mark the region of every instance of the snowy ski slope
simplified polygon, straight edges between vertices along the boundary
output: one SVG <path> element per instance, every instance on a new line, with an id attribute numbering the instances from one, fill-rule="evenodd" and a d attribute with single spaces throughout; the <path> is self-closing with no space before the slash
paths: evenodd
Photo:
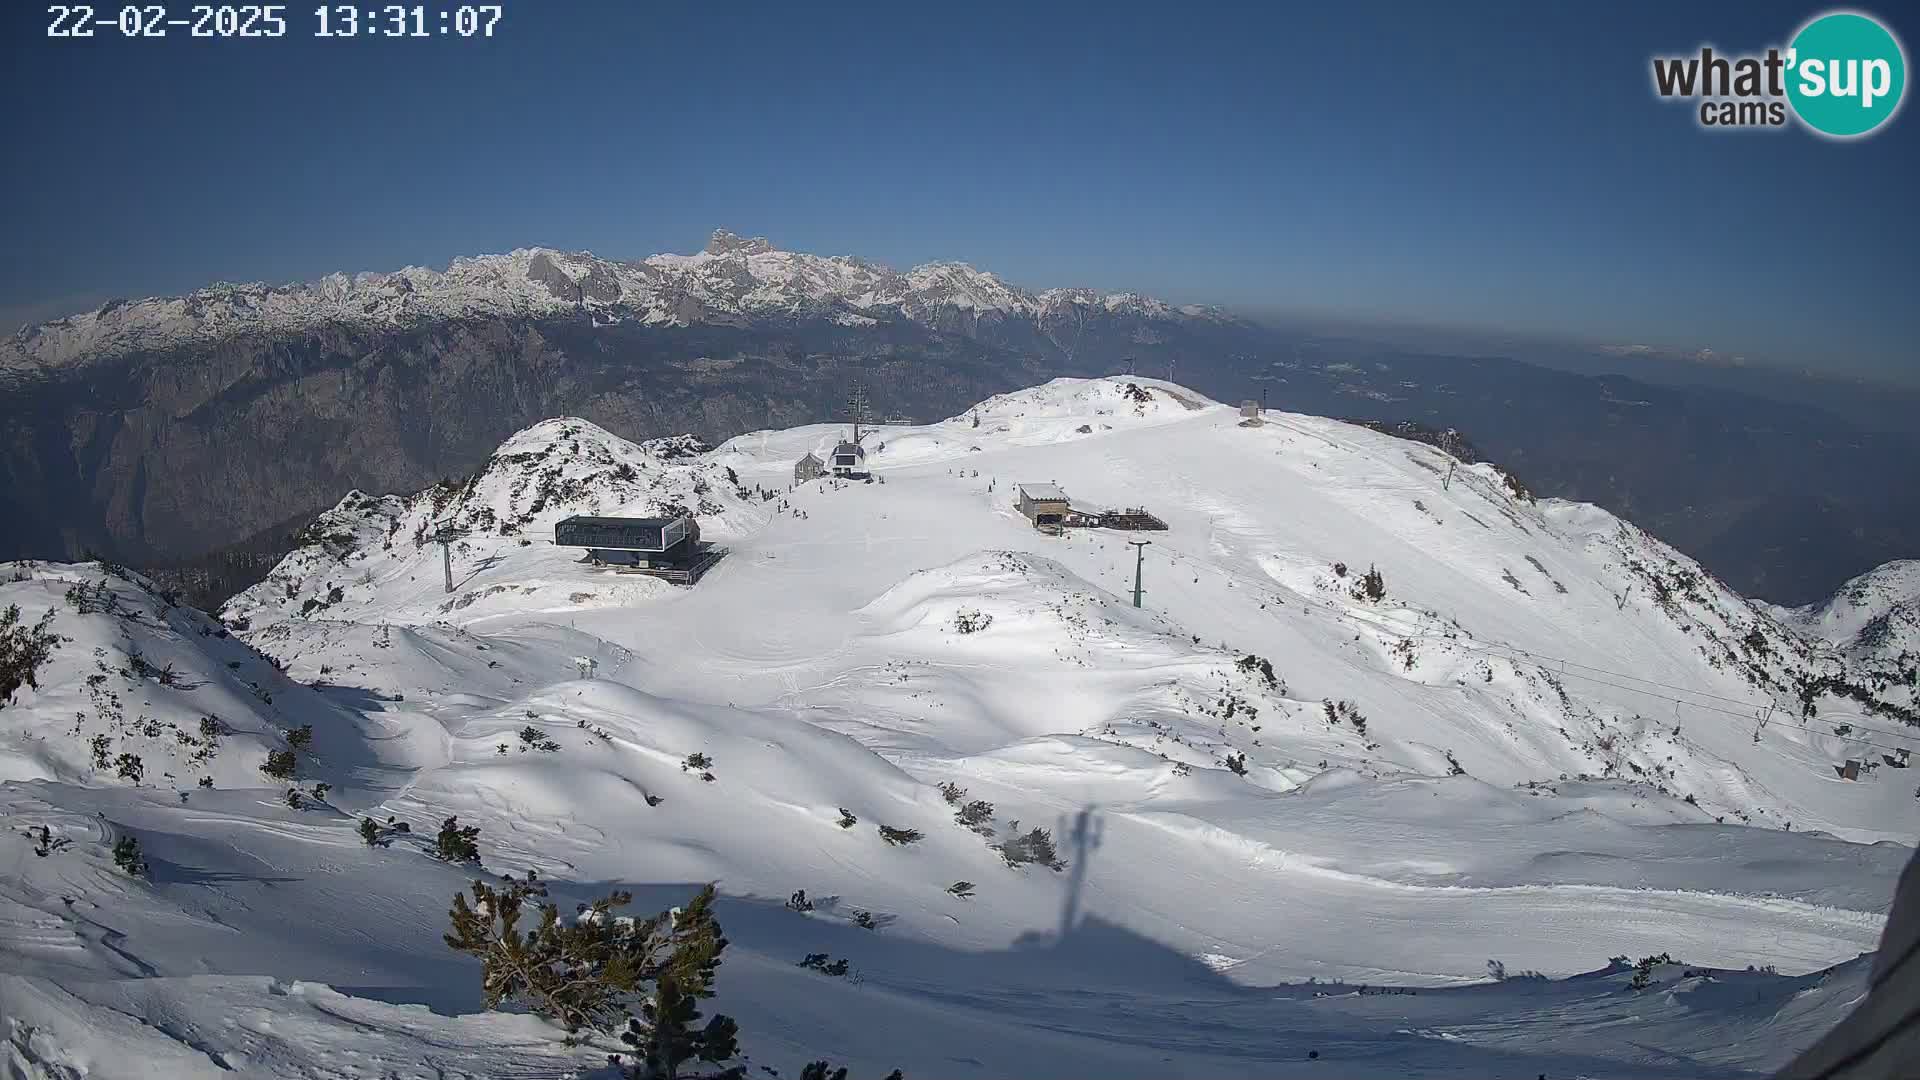
<path id="1" fill-rule="evenodd" d="M 845 436 L 842 425 L 746 434 L 710 451 L 684 439 L 631 444 L 576 418 L 548 421 L 514 437 L 474 479 L 410 496 L 349 496 L 310 527 L 302 547 L 213 621 L 155 596 L 136 575 L 103 576 L 114 602 L 65 599 L 103 574 L 95 565 L 0 568 L 0 597 L 72 639 L 0 715 L 0 1032 L 12 1076 L 553 1076 L 600 1060 L 529 1017 L 480 1013 L 476 969 L 440 943 L 448 900 L 471 873 L 425 857 L 425 840 L 449 813 L 477 826 L 488 871 L 538 869 L 565 901 L 627 886 L 652 911 L 718 881 L 729 948 L 714 1007 L 738 1018 L 752 1060 L 790 1071 L 814 1057 L 907 1076 L 1754 1076 L 1805 1048 L 1851 1006 L 1920 821 L 1909 770 L 1915 655 L 1904 628 L 1915 580 L 1896 564 L 1829 609 L 1783 612 L 1747 603 L 1655 539 L 1591 506 L 1533 500 L 1491 465 L 1455 466 L 1439 450 L 1333 421 L 1275 412 L 1257 424 L 1171 383 L 1060 379 L 923 428 L 878 428 L 865 440 L 878 483 L 791 482 L 792 462 Z M 553 522 L 569 514 L 691 512 L 730 554 L 692 590 L 593 568 L 551 543 Z M 1036 533 L 1012 507 L 1018 482 L 1057 482 L 1084 507 L 1147 507 L 1169 531 Z M 309 723 L 298 783 L 332 788 L 295 810 L 258 766 Z M 1015 823 L 1052 830 L 1064 865 L 1010 867 L 993 847 Z M 354 832 L 362 814 L 409 822 L 412 838 L 370 850 Z M 141 839 L 151 884 L 115 872 L 107 850 L 128 833 Z M 1617 958 L 1664 953 L 1654 989 L 1635 992 Z M 137 783 L 93 757 L 98 735 L 144 762 Z M 460 525 L 448 596 L 432 526 Z M 798 968 L 815 951 L 849 960 L 848 979 Z M 1133 539 L 1146 539 L 1143 607 L 1132 607 Z M 44 825 L 70 844 L 42 858 L 25 830 Z M 877 826 L 920 830 L 919 843 L 889 846 Z M 992 804 L 977 830 L 954 820 L 973 801 Z M 816 901 L 805 915 L 781 906 L 799 888 Z M 1374 567 L 1385 597 L 1359 591 Z"/>

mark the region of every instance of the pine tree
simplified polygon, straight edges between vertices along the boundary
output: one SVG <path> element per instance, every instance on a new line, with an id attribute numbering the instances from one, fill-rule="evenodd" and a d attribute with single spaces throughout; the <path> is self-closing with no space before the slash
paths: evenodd
<path id="1" fill-rule="evenodd" d="M 576 920 L 564 924 L 555 905 L 539 903 L 548 893 L 531 871 L 523 881 L 508 877 L 500 890 L 476 880 L 471 887 L 472 901 L 464 894 L 454 896 L 447 945 L 482 960 L 482 993 L 489 1009 L 512 1000 L 558 1022 L 572 1034 L 586 1028 L 608 1031 L 625 1024 L 620 1036 L 637 1057 L 633 1075 L 658 1080 L 679 1076 L 684 1063 L 719 1064 L 737 1055 L 737 1027 L 729 1017 L 715 1016 L 701 1026 L 698 1000 L 711 996 L 720 956 L 727 944 L 713 911 L 715 892 L 709 884 L 683 908 L 642 919 L 615 917 L 615 910 L 631 902 L 631 893 L 616 892 L 581 908 Z M 530 903 L 538 915 L 538 925 L 522 931 L 519 924 Z"/>
<path id="2" fill-rule="evenodd" d="M 130 875 L 138 877 L 143 876 L 147 873 L 148 867 L 142 856 L 139 842 L 133 836 L 122 836 L 115 844 L 112 853 L 115 864 L 122 870 Z"/>
<path id="3" fill-rule="evenodd" d="M 964 805 L 955 815 L 956 822 L 976 832 L 990 836 L 993 832 L 991 821 L 994 815 L 993 804 L 980 800 L 974 800 Z"/>
<path id="4" fill-rule="evenodd" d="M 370 847 L 379 845 L 381 841 L 379 825 L 370 818 L 363 818 L 358 829 L 359 834 L 363 841 Z"/>
<path id="5" fill-rule="evenodd" d="M 877 827 L 882 838 L 890 845 L 909 845 L 919 841 L 924 835 L 916 829 L 901 829 L 882 824 Z"/>
<path id="6" fill-rule="evenodd" d="M 1024 834 L 1019 832 L 1019 820 L 1010 822 L 1009 829 L 1012 835 L 997 847 L 1009 868 L 1017 868 L 1028 863 L 1039 863 L 1057 872 L 1063 870 L 1067 864 L 1057 856 L 1057 851 L 1050 830 L 1037 827 Z"/>
<path id="7" fill-rule="evenodd" d="M 39 668 L 50 659 L 51 653 L 65 640 L 50 629 L 55 613 L 51 607 L 34 625 L 21 622 L 19 606 L 10 604 L 0 615 L 0 708 L 8 704 L 21 685 L 37 690 L 37 673 Z"/>
<path id="8" fill-rule="evenodd" d="M 445 820 L 436 838 L 434 855 L 444 861 L 478 863 L 480 859 L 476 841 L 481 829 L 476 826 L 459 826 L 457 816 L 452 816 Z"/>
<path id="9" fill-rule="evenodd" d="M 1386 593 L 1383 577 L 1377 569 L 1370 566 L 1369 570 L 1355 586 L 1354 595 L 1357 599 L 1363 599 L 1376 603 L 1384 599 Z"/>
<path id="10" fill-rule="evenodd" d="M 810 953 L 797 965 L 835 977 L 844 977 L 849 973 L 849 963 L 845 958 L 829 962 L 829 953 Z"/>

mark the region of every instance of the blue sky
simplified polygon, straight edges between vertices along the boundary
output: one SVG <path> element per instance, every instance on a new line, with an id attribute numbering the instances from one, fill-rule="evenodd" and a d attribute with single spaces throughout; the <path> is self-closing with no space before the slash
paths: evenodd
<path id="1" fill-rule="evenodd" d="M 511 1 L 493 40 L 315 40 L 311 5 L 291 5 L 292 37 L 278 41 L 48 41 L 39 5 L 9 5 L 5 125 L 11 258 L 0 265 L 0 315 L 51 314 L 110 296 L 178 292 L 212 280 L 290 280 L 542 244 L 623 257 L 697 249 L 715 226 L 766 235 L 782 246 L 902 264 L 963 259 L 1024 284 L 1128 288 L 1259 312 L 1302 312 L 1716 350 L 1798 367 L 1916 379 L 1919 114 L 1909 107 L 1879 136 L 1847 144 L 1800 131 L 1714 134 L 1650 92 L 1650 55 L 1782 44 L 1820 5 L 1457 5 L 1345 3 L 1292 11 L 1276 5 L 731 5 Z M 1913 48 L 1920 24 L 1891 5 L 1878 10 Z"/>

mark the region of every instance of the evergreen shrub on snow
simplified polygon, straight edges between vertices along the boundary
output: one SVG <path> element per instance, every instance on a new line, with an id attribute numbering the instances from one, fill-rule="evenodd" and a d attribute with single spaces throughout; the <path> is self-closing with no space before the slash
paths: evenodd
<path id="1" fill-rule="evenodd" d="M 38 689 L 37 672 L 64 640 L 50 629 L 54 614 L 52 607 L 32 625 L 22 622 L 18 605 L 9 605 L 0 615 L 0 708 L 8 704 L 21 686 Z"/>
<path id="2" fill-rule="evenodd" d="M 148 870 L 147 865 L 142 856 L 139 842 L 133 836 L 123 836 L 115 844 L 112 853 L 115 864 L 123 871 L 135 877 L 145 876 Z"/>
<path id="3" fill-rule="evenodd" d="M 1067 864 L 1059 858 L 1050 830 L 1037 827 L 1023 834 L 1019 830 L 1019 822 L 1016 818 L 1009 826 L 1010 836 L 997 847 L 1009 868 L 1018 868 L 1027 864 L 1039 864 L 1055 871 L 1062 871 Z"/>
<path id="4" fill-rule="evenodd" d="M 890 845 L 909 845 L 917 842 L 924 836 L 919 830 L 894 828 L 883 824 L 877 827 L 882 838 Z"/>
<path id="5" fill-rule="evenodd" d="M 444 821 L 436 839 L 433 855 L 443 861 L 478 863 L 480 859 L 476 843 L 480 830 L 477 826 L 460 826 L 457 816 L 451 816 Z"/>
<path id="6" fill-rule="evenodd" d="M 508 876 L 500 889 L 479 881 L 453 899 L 447 945 L 482 961 L 482 992 L 489 1009 L 511 1000 L 553 1020 L 573 1035 L 585 1029 L 617 1033 L 629 1051 L 610 1060 L 624 1075 L 652 1080 L 681 1077 L 744 1077 L 744 1066 L 701 1071 L 703 1066 L 721 1066 L 738 1055 L 737 1024 L 721 1014 L 702 1022 L 699 1000 L 709 997 L 726 940 L 713 913 L 715 890 L 708 884 L 684 907 L 641 919 L 615 914 L 633 899 L 621 890 L 578 908 L 574 919 L 562 920 L 557 905 L 544 902 L 548 890 L 530 871 L 523 881 Z M 527 914 L 538 921 L 522 930 Z"/>

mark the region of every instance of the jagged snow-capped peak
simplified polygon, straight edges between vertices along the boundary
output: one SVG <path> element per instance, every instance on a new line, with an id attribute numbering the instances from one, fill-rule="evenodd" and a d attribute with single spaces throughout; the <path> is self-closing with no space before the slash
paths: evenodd
<path id="1" fill-rule="evenodd" d="M 701 252 L 691 255 L 660 254 L 633 263 L 540 247 L 454 259 L 444 271 L 415 266 L 384 273 L 329 274 L 313 282 L 280 285 L 216 283 L 183 296 L 114 301 L 97 309 L 27 328 L 0 343 L 0 371 L 26 372 L 134 351 L 197 346 L 239 335 L 310 331 L 329 326 L 373 329 L 461 317 L 524 317 L 587 314 L 594 319 L 654 325 L 689 325 L 708 321 L 810 313 L 851 325 L 890 317 L 943 327 L 945 315 L 977 316 L 986 312 L 1042 321 L 1055 311 L 1091 307 L 1156 320 L 1215 320 L 1227 317 L 1215 309 L 1173 306 L 1131 293 L 1104 294 L 1081 289 L 1028 292 L 963 263 L 935 261 L 903 273 L 850 256 L 826 257 L 777 249 L 762 237 L 746 238 L 719 229 Z"/>
<path id="2" fill-rule="evenodd" d="M 736 253 L 746 255 L 763 254 L 773 251 L 771 243 L 764 237 L 743 238 L 725 229 L 717 229 L 712 235 L 705 250 L 708 254 L 722 256 Z"/>

